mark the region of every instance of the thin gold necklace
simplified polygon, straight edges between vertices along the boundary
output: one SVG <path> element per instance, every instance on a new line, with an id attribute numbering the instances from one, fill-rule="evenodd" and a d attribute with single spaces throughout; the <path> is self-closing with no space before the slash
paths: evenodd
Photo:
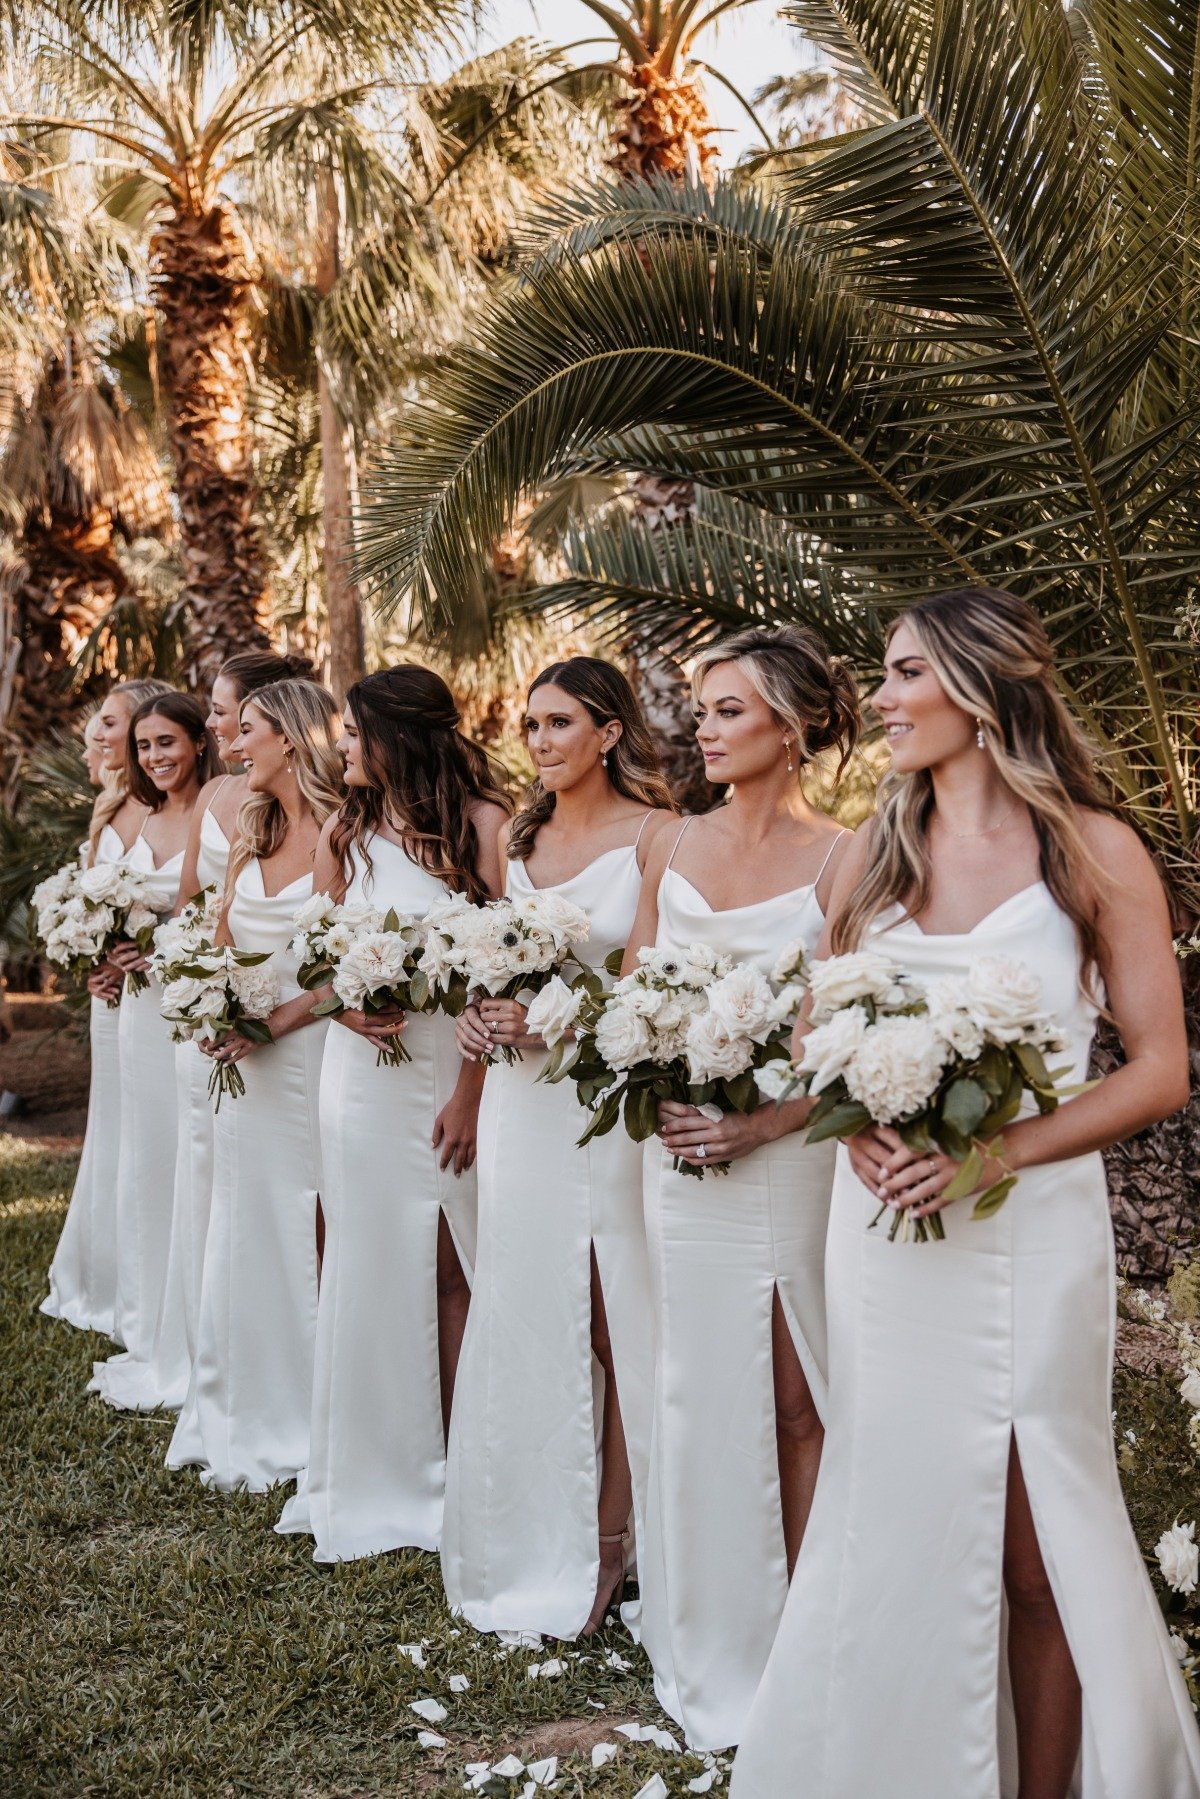
<path id="1" fill-rule="evenodd" d="M 957 831 L 951 828 L 940 813 L 935 814 L 938 818 L 940 824 L 952 837 L 962 840 L 974 839 L 993 834 L 999 831 L 1017 811 L 1019 802 L 1014 801 L 1007 811 L 997 823 L 980 831 L 966 832 Z"/>

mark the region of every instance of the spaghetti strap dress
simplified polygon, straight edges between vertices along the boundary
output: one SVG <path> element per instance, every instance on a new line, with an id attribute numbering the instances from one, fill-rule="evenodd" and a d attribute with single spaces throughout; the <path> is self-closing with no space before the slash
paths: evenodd
<path id="1" fill-rule="evenodd" d="M 605 1304 L 634 1490 L 635 1535 L 640 1538 L 648 1457 L 652 1362 L 651 1309 L 641 1197 L 641 1149 L 620 1128 L 580 1149 L 576 1144 L 588 1121 L 571 1083 L 539 1083 L 547 1052 L 524 1049 L 521 1061 L 488 1069 L 479 1120 L 479 1236 L 472 1297 L 459 1367 L 449 1436 L 442 1566 L 448 1603 L 479 1630 L 530 1632 L 573 1640 L 589 1618 L 598 1579 L 599 1422 L 604 1379 L 591 1347 L 591 1255 L 595 1253 Z M 598 970 L 612 950 L 623 948 L 633 925 L 641 884 L 636 845 L 605 852 L 577 875 L 549 889 L 586 910 L 592 929 L 581 954 Z M 510 862 L 506 889 L 514 898 L 534 891 L 523 862 Z"/>
<path id="2" fill-rule="evenodd" d="M 125 1352 L 95 1363 L 89 1389 L 122 1410 L 135 1404 L 142 1373 L 149 1357 L 166 1278 L 176 1150 L 177 1109 L 171 1029 L 161 1015 L 161 987 L 151 975 L 147 986 L 134 993 L 126 981 L 119 1010 L 120 1109 L 121 1113 L 115 1229 L 117 1268 L 115 1327 Z M 125 861 L 148 878 L 150 907 L 165 918 L 175 903 L 183 857 L 178 853 L 156 868 L 149 841 L 140 833 Z"/>
<path id="3" fill-rule="evenodd" d="M 186 1399 L 166 1456 L 168 1467 L 198 1465 L 204 1483 L 220 1490 L 260 1490 L 295 1477 L 307 1462 L 317 1303 L 316 1212 L 321 1179 L 317 1116 L 326 1022 L 318 1019 L 255 1051 L 240 1064 L 246 1091 L 240 1098 L 224 1098 L 215 1117 L 212 1198 L 202 1274 L 196 1350 Z M 311 894 L 312 875 L 304 875 L 273 896 L 266 894 L 261 865 L 256 858 L 240 869 L 227 915 L 228 928 L 238 948 L 270 952 L 280 979 L 280 1002 L 298 995 L 297 962 L 290 949 L 296 911 Z"/>
<path id="4" fill-rule="evenodd" d="M 115 1316 L 117 1272 L 115 1230 L 120 1124 L 119 1009 L 94 996 L 90 1002 L 90 1077 L 86 1129 L 79 1168 L 64 1223 L 49 1272 L 49 1293 L 39 1309 L 48 1316 L 61 1318 L 80 1329 L 115 1337 Z M 123 863 L 127 850 L 115 829 L 106 823 L 98 838 L 95 863 Z"/>
<path id="5" fill-rule="evenodd" d="M 439 1215 L 444 1215 L 468 1280 L 475 1256 L 476 1173 L 440 1169 L 431 1140 L 435 1119 L 454 1091 L 461 1067 L 451 1018 L 411 1014 L 401 1040 L 411 1059 L 397 1066 L 377 1065 L 377 1046 L 335 1022 L 329 1029 L 321 1075 L 320 1120 L 325 1238 L 317 1316 L 316 1353 L 308 1466 L 276 1529 L 313 1535 L 317 1562 L 348 1560 L 406 1547 L 439 1548 L 446 1463 L 439 1367 L 437 1253 Z M 446 886 L 394 842 L 376 833 L 368 845 L 370 867 L 359 848 L 350 849 L 352 874 L 345 901 L 418 917 L 448 896 Z"/>
<path id="6" fill-rule="evenodd" d="M 812 1513 L 775 1646 L 734 1766 L 733 1799 L 1015 1799 L 1018 1787 L 1005 1677 L 1002 1558 L 1010 1445 L 1015 1441 L 1044 1561 L 1083 1691 L 1083 1737 L 1073 1799 L 1196 1799 L 1200 1792 L 1200 1734 L 1122 1498 L 1111 1426 L 1111 1388 L 1115 1326 L 1115 1257 L 1103 1165 L 1098 1153 L 1023 1170 L 1004 1206 L 978 1222 L 963 1201 L 944 1209 L 945 1241 L 907 1244 L 867 1228 L 878 1206 L 839 1148 L 827 1254 L 830 1377 L 828 1431 Z M 964 972 L 985 951 L 1023 962 L 1041 978 L 1046 1002 L 1069 1042 L 1067 1083 L 1085 1079 L 1097 1009 L 1086 997 L 1074 926 L 1042 882 L 1018 892 L 967 934 L 928 934 L 896 912 L 883 915 L 870 939 L 919 980 Z"/>
<path id="7" fill-rule="evenodd" d="M 682 1176 L 657 1138 L 645 1145 L 645 1199 L 657 1346 L 652 1446 L 644 1554 L 641 1559 L 641 1639 L 653 1665 L 656 1695 L 696 1749 L 716 1750 L 738 1742 L 785 1606 L 788 1580 L 779 1476 L 772 1349 L 772 1311 L 775 1292 L 819 1414 L 826 1414 L 826 1335 L 823 1261 L 834 1166 L 832 1144 L 807 1145 L 799 1131 L 761 1146 L 734 1162 L 726 1175 Z M 750 905 L 715 911 L 689 881 L 669 864 L 660 882 L 658 946 L 682 950 L 699 943 L 769 974 L 782 951 L 795 940 L 814 951 L 824 922 L 814 883 Z"/>
<path id="8" fill-rule="evenodd" d="M 177 1129 L 170 1230 L 164 1282 L 149 1356 L 106 1365 L 119 1381 L 103 1396 L 126 1409 L 148 1410 L 160 1407 L 179 1411 L 185 1399 L 195 1347 L 200 1281 L 212 1182 L 213 1105 L 207 1089 L 212 1064 L 191 1041 L 173 1045 Z M 198 877 L 200 887 L 223 889 L 230 844 L 208 807 L 201 817 Z"/>

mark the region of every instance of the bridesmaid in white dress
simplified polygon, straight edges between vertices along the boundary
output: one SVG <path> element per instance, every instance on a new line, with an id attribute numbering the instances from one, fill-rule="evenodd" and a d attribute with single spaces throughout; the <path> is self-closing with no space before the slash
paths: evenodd
<path id="1" fill-rule="evenodd" d="M 167 1466 L 199 1465 L 203 1482 L 219 1489 L 259 1491 L 296 1475 L 307 1460 L 317 1289 L 316 1215 L 320 1176 L 317 1112 L 321 1058 L 326 1024 L 311 1017 L 315 997 L 299 990 L 290 946 L 295 912 L 311 894 L 313 861 L 321 827 L 341 799 L 341 762 L 335 747 L 341 721 L 329 693 L 307 681 L 286 681 L 258 690 L 244 702 L 233 752 L 244 765 L 250 796 L 243 806 L 228 869 L 222 936 L 242 948 L 270 952 L 280 980 L 280 1002 L 268 1020 L 274 1041 L 260 1047 L 239 1036 L 205 1052 L 226 1063 L 244 1063 L 245 1094 L 224 1100 L 216 1117 L 211 1211 L 202 1274 L 196 1354 L 185 1403 L 167 1454 Z"/>
<path id="2" fill-rule="evenodd" d="M 207 1090 L 210 1065 L 194 1041 L 173 1045 L 176 1110 L 176 1147 L 166 1272 L 150 1351 L 147 1358 L 121 1364 L 121 1403 L 128 1408 L 180 1410 L 186 1395 L 195 1346 L 200 1284 L 212 1183 L 213 1106 Z M 223 891 L 238 811 L 247 791 L 244 775 L 217 774 L 205 782 L 192 813 L 174 910 L 178 911 L 204 887 Z M 231 760 L 231 746 L 238 729 L 238 707 L 249 692 L 278 680 L 295 678 L 312 667 L 306 658 L 253 650 L 228 659 L 216 677 L 206 723 L 221 761 Z"/>
<path id="3" fill-rule="evenodd" d="M 444 1016 L 371 1015 L 343 1013 L 330 1028 L 321 1075 L 320 1119 L 325 1237 L 320 1286 L 309 1464 L 276 1529 L 313 1534 L 317 1561 L 351 1559 L 411 1546 L 434 1551 L 441 1541 L 447 1419 L 466 1317 L 476 1232 L 476 1127 L 484 1070 L 457 1055 L 453 1022 Z M 405 664 L 373 675 L 350 688 L 341 742 L 348 798 L 322 834 L 314 879 L 317 888 L 338 899 L 419 917 L 453 891 L 483 902 L 499 889 L 498 832 L 510 809 L 482 751 L 462 737 L 453 697 L 438 674 Z M 378 1049 L 402 1031 L 408 1063 L 377 1066 Z"/>
<path id="4" fill-rule="evenodd" d="M 775 1647 L 734 1767 L 735 1799 L 998 1799 L 1198 1799 L 1200 1736 L 1121 1496 L 1110 1421 L 1115 1259 L 1100 1149 L 1183 1105 L 1189 1088 L 1183 1012 L 1164 893 L 1148 854 L 1099 788 L 1092 750 L 1073 727 L 1055 687 L 1050 646 L 1032 609 L 1000 589 L 961 589 L 920 603 L 893 627 L 877 706 L 892 746 L 893 779 L 878 818 L 848 853 L 835 886 L 823 953 L 872 944 L 923 978 L 962 973 L 987 953 L 1031 968 L 1068 1041 L 1069 1083 L 1085 1078 L 1094 1022 L 1103 994 L 1124 1040 L 1126 1064 L 1087 1092 L 1009 1126 L 980 1186 L 1010 1167 L 1020 1178 L 999 1212 L 975 1222 L 970 1201 L 944 1205 L 953 1163 L 905 1150 L 893 1130 L 869 1130 L 839 1152 L 829 1235 L 830 1418 L 814 1506 Z M 942 1213 L 945 1241 L 907 1244 L 867 1228 L 880 1203 Z"/>
<path id="5" fill-rule="evenodd" d="M 40 1309 L 49 1316 L 60 1317 L 79 1328 L 113 1336 L 116 1298 L 116 1255 L 115 1228 L 120 1116 L 118 1008 L 109 1002 L 119 999 L 124 977 L 117 966 L 108 966 L 90 978 L 90 1080 L 87 1126 L 76 1183 L 49 1274 L 50 1291 Z M 111 689 L 89 726 L 99 757 L 103 786 L 95 804 L 85 857 L 89 864 L 123 861 L 146 816 L 146 807 L 129 797 L 125 774 L 126 743 L 132 714 L 146 698 L 171 691 L 165 682 L 147 680 L 120 684 Z"/>
<path id="6" fill-rule="evenodd" d="M 472 1059 L 502 1044 L 520 1046 L 523 1060 L 487 1070 L 479 1132 L 479 1235 L 474 1284 L 449 1436 L 442 1566 L 448 1601 L 479 1630 L 534 1632 L 569 1639 L 594 1632 L 623 1589 L 631 1518 L 640 1533 L 648 1459 L 652 1357 L 649 1281 L 641 1207 L 641 1150 L 620 1129 L 580 1150 L 576 1146 L 586 1121 L 569 1084 L 539 1085 L 545 1046 L 524 1034 L 524 1007 L 514 1001 L 484 999 L 460 1019 L 459 1048 Z M 550 666 L 532 684 L 526 711 L 526 736 L 538 777 L 528 804 L 500 839 L 508 893 L 552 892 L 585 909 L 592 925 L 584 953 L 595 969 L 627 940 L 635 915 L 644 863 L 671 802 L 636 701 L 623 675 L 604 661 L 581 657 Z"/>
<path id="7" fill-rule="evenodd" d="M 654 1667 L 656 1694 L 694 1747 L 715 1751 L 737 1741 L 774 1640 L 816 1482 L 826 1405 L 823 1259 L 834 1158 L 832 1145 L 807 1146 L 796 1133 L 808 1108 L 803 1103 L 711 1120 L 690 1106 L 666 1102 L 660 1109 L 660 1137 L 645 1148 L 645 1201 L 658 1347 L 648 1505 L 641 1573 L 641 1638 Z M 728 804 L 662 835 L 651 857 L 626 963 L 631 968 L 645 943 L 681 950 L 699 942 L 769 974 L 790 944 L 816 949 L 836 866 L 850 836 L 809 803 L 801 783 L 812 756 L 835 750 L 843 767 L 858 736 L 859 712 L 855 679 L 811 631 L 751 628 L 705 652 L 692 671 L 700 742 L 709 778 L 732 788 Z M 675 1169 L 674 1158 L 693 1165 L 732 1160 L 730 1173 L 698 1180 Z"/>
<path id="8" fill-rule="evenodd" d="M 161 990 L 152 976 L 137 993 L 127 984 L 120 1004 L 119 1045 L 121 1118 L 116 1211 L 117 1288 L 114 1323 L 126 1351 L 93 1365 L 92 1390 L 119 1409 L 135 1408 L 145 1400 L 146 1379 L 165 1282 L 176 1144 L 176 1101 L 170 1029 L 160 1012 Z M 144 824 L 124 861 L 147 877 L 150 908 L 164 918 L 174 905 L 191 816 L 202 786 L 216 766 L 216 751 L 199 705 L 189 695 L 168 693 L 143 703 L 129 728 L 127 778 L 130 794 L 149 810 Z M 112 959 L 127 972 L 147 972 L 149 962 L 133 943 L 116 946 Z"/>

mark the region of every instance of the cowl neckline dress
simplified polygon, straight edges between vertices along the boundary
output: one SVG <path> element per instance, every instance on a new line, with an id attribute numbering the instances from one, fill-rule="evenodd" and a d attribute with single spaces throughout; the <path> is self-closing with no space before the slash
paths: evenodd
<path id="1" fill-rule="evenodd" d="M 321 1061 L 327 1023 L 319 1019 L 257 1050 L 240 1064 L 247 1091 L 238 1099 L 224 1098 L 215 1117 L 212 1198 L 202 1275 L 196 1350 L 187 1395 L 166 1457 L 169 1466 L 199 1465 L 202 1482 L 218 1489 L 259 1491 L 296 1476 L 307 1461 L 317 1300 L 316 1211 L 321 1178 L 317 1119 Z M 297 959 L 290 950 L 296 912 L 312 892 L 312 875 L 304 875 L 273 896 L 266 894 L 260 862 L 251 859 L 238 874 L 227 916 L 228 928 L 238 948 L 270 952 L 280 979 L 280 1002 L 298 994 Z"/>
<path id="2" fill-rule="evenodd" d="M 410 1546 L 435 1551 L 441 1541 L 445 1462 L 438 1347 L 437 1243 L 439 1214 L 444 1214 L 468 1280 L 475 1254 L 476 1174 L 440 1170 L 431 1138 L 435 1119 L 452 1095 L 461 1069 L 452 1018 L 410 1013 L 402 1040 L 411 1060 L 397 1067 L 377 1066 L 377 1047 L 341 1025 L 331 1025 L 325 1048 L 319 1096 L 325 1238 L 318 1307 L 309 1464 L 276 1529 L 313 1534 L 318 1562 L 352 1559 Z M 377 834 L 368 845 L 372 869 L 354 847 L 346 902 L 419 917 L 447 897 L 447 887 L 396 843 Z"/>
<path id="3" fill-rule="evenodd" d="M 818 1413 L 826 1414 L 826 1339 L 823 1260 L 834 1165 L 832 1144 L 807 1145 L 801 1131 L 762 1146 L 732 1164 L 728 1175 L 682 1176 L 657 1138 L 645 1145 L 646 1222 L 653 1279 L 657 1354 L 646 1541 L 641 1564 L 641 1638 L 653 1665 L 657 1698 L 696 1749 L 716 1750 L 737 1742 L 767 1661 L 788 1592 L 779 1474 L 772 1347 L 772 1298 L 776 1291 Z M 716 911 L 687 877 L 669 865 L 660 881 L 657 947 L 703 945 L 769 974 L 783 950 L 798 939 L 812 954 L 825 923 L 814 883 L 747 905 Z"/>
<path id="4" fill-rule="evenodd" d="M 212 1064 L 193 1041 L 173 1045 L 177 1129 L 170 1230 L 165 1277 L 149 1356 L 121 1366 L 119 1400 L 126 1409 L 150 1410 L 160 1407 L 179 1411 L 185 1400 L 195 1347 L 200 1285 L 212 1182 L 213 1107 L 207 1088 Z M 198 888 L 213 886 L 222 892 L 231 845 L 219 823 L 211 816 L 211 806 L 201 815 L 197 866 Z"/>
<path id="5" fill-rule="evenodd" d="M 442 1569 L 449 1604 L 479 1630 L 520 1631 L 574 1639 L 592 1611 L 599 1570 L 597 1439 L 604 1383 L 591 1349 L 591 1253 L 594 1248 L 603 1291 L 633 1484 L 635 1533 L 641 1535 L 648 1454 L 652 1370 L 651 1309 L 641 1195 L 641 1149 L 620 1128 L 580 1149 L 576 1147 L 588 1120 L 571 1083 L 538 1084 L 546 1052 L 525 1049 L 522 1062 L 488 1068 L 479 1121 L 479 1235 L 472 1297 L 457 1379 L 448 1450 Z M 522 862 L 509 863 L 506 891 L 513 897 L 548 891 L 580 905 L 590 918 L 591 935 L 580 956 L 596 969 L 628 940 L 642 885 L 636 845 L 607 851 L 569 880 L 536 891 Z"/>
<path id="6" fill-rule="evenodd" d="M 944 1209 L 945 1242 L 903 1243 L 866 1228 L 878 1207 L 839 1148 L 826 1263 L 830 1373 L 828 1429 L 814 1506 L 775 1646 L 732 1775 L 733 1799 L 1015 1799 L 1018 1784 L 1003 1644 L 1002 1552 L 1009 1450 L 1014 1435 L 1049 1578 L 1083 1690 L 1083 1742 L 1073 1799 L 1196 1799 L 1200 1792 L 1200 1735 L 1120 1490 L 1110 1417 L 1115 1325 L 1115 1259 L 1103 1164 L 1098 1153 L 1022 1171 L 1005 1205 L 990 1219 L 973 1221 L 969 1201 Z M 1042 882 L 1004 901 L 966 935 L 927 934 L 897 913 L 885 914 L 868 941 L 922 980 L 963 972 L 984 952 L 1022 961 L 1041 978 L 1047 1007 L 1068 1037 L 1067 1084 L 1085 1079 L 1097 1010 L 1084 994 L 1075 929 Z"/>
<path id="7" fill-rule="evenodd" d="M 90 1069 L 87 1123 L 78 1172 L 62 1230 L 49 1271 L 50 1292 L 39 1308 L 48 1316 L 61 1318 L 80 1329 L 104 1334 L 119 1342 L 115 1328 L 116 1282 L 116 1203 L 120 1132 L 119 1009 L 92 996 L 89 1015 Z M 112 824 L 105 824 L 98 836 L 93 864 L 122 864 L 128 851 Z"/>
<path id="8" fill-rule="evenodd" d="M 166 1279 L 173 1196 L 173 1175 L 177 1144 L 177 1105 L 171 1032 L 161 1013 L 161 986 L 151 974 L 146 987 L 134 993 L 126 981 L 119 1008 L 120 1126 L 115 1227 L 117 1266 L 115 1329 L 126 1351 L 93 1364 L 93 1378 L 88 1388 L 119 1409 L 136 1408 L 143 1389 Z M 156 868 L 152 848 L 141 833 L 125 857 L 126 865 L 147 877 L 150 906 L 162 917 L 167 917 L 175 904 L 183 859 L 181 851 Z"/>

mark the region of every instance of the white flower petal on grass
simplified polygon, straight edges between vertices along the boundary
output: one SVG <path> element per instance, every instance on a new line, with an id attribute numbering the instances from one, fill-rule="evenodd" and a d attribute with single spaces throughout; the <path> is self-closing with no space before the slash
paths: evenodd
<path id="1" fill-rule="evenodd" d="M 457 1673 L 449 1676 L 448 1686 L 451 1693 L 457 1694 L 467 1691 L 470 1685 L 469 1679 L 465 1674 Z"/>
<path id="2" fill-rule="evenodd" d="M 447 1709 L 436 1700 L 431 1697 L 427 1697 L 409 1704 L 409 1709 L 430 1723 L 436 1724 L 444 1721 L 449 1715 Z"/>
<path id="3" fill-rule="evenodd" d="M 514 1779 L 526 1771 L 525 1766 L 515 1755 L 511 1754 L 491 1765 L 490 1774 L 509 1780 Z"/>
<path id="4" fill-rule="evenodd" d="M 1186 1663 L 1190 1658 L 1190 1651 L 1187 1642 L 1179 1633 L 1172 1631 L 1170 1635 L 1170 1641 L 1177 1660 L 1181 1665 Z"/>
<path id="5" fill-rule="evenodd" d="M 645 1785 L 639 1789 L 633 1799 L 668 1799 L 668 1790 L 661 1776 L 656 1772 Z"/>
<path id="6" fill-rule="evenodd" d="M 1184 1524 L 1177 1522 L 1163 1534 L 1154 1548 L 1165 1581 L 1174 1591 L 1186 1594 L 1195 1593 L 1200 1572 L 1200 1551 L 1195 1540 L 1195 1522 Z"/>
<path id="7" fill-rule="evenodd" d="M 617 1744 L 609 1742 L 599 1742 L 593 1745 L 591 1752 L 591 1764 L 594 1770 L 597 1770 L 615 1759 L 619 1752 Z"/>
<path id="8" fill-rule="evenodd" d="M 555 1755 L 527 1765 L 526 1771 L 535 1786 L 547 1787 L 554 1781 L 557 1771 L 558 1760 Z"/>
<path id="9" fill-rule="evenodd" d="M 629 1671 L 632 1665 L 628 1660 L 612 1649 L 606 1649 L 603 1653 L 603 1660 L 609 1667 L 621 1672 Z"/>
<path id="10" fill-rule="evenodd" d="M 425 1749 L 440 1748 L 447 1746 L 447 1739 L 436 1732 L 428 1730 L 422 1730 L 417 1733 L 417 1742 L 420 1747 Z"/>
<path id="11" fill-rule="evenodd" d="M 424 1669 L 427 1665 L 423 1645 L 418 1643 L 397 1645 L 397 1652 L 411 1660 L 414 1666 L 419 1669 Z"/>
<path id="12" fill-rule="evenodd" d="M 497 1642 L 507 1651 L 519 1648 L 541 1648 L 542 1638 L 538 1633 L 527 1631 L 511 1631 L 501 1630 L 496 1633 Z"/>
<path id="13" fill-rule="evenodd" d="M 589 1697 L 585 1700 L 585 1704 L 589 1707 L 594 1709 L 603 1710 L 607 1709 L 606 1704 Z"/>
<path id="14" fill-rule="evenodd" d="M 704 1773 L 696 1777 L 687 1783 L 687 1790 L 692 1793 L 701 1794 L 709 1792 L 718 1777 L 715 1768 L 710 1768 Z"/>

